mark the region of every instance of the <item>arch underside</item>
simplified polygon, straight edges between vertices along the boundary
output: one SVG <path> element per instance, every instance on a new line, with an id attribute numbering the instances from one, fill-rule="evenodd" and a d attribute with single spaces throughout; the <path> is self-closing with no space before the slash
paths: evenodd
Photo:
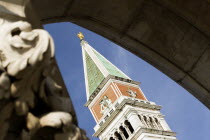
<path id="1" fill-rule="evenodd" d="M 199 1 L 193 0 L 170 0 L 172 1 L 164 0 L 112 0 L 101 1 L 95 0 L 41 0 L 32 1 L 34 7 L 38 13 L 43 24 L 67 21 L 71 22 L 88 29 L 116 43 L 154 66 L 186 89 L 206 106 L 210 109 L 210 48 L 209 46 L 210 42 L 209 38 L 210 34 L 210 4 L 208 0 L 203 0 Z"/>

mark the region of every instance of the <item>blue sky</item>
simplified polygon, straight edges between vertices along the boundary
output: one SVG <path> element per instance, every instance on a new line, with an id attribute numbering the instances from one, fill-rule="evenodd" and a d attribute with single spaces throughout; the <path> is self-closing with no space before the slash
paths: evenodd
<path id="1" fill-rule="evenodd" d="M 82 53 L 79 40 L 76 36 L 78 32 L 83 32 L 86 41 L 99 52 L 130 77 L 134 80 L 141 82 L 140 86 L 148 100 L 155 102 L 157 104 L 163 106 L 161 111 L 165 116 L 166 120 L 172 130 L 177 133 L 177 138 L 180 140 L 209 140 L 210 134 L 210 111 L 202 104 L 184 89 L 164 74 L 143 60 L 137 57 L 119 46 L 104 38 L 92 32 L 71 23 L 56 23 L 43 26 L 51 35 L 54 39 L 56 51 L 56 58 L 65 83 L 75 108 L 79 124 L 79 126 L 87 132 L 87 136 L 92 140 L 98 140 L 98 138 L 93 138 L 92 135 L 94 132 L 93 128 L 96 124 L 88 108 L 84 107 L 86 100 L 85 86 L 82 57 Z"/>

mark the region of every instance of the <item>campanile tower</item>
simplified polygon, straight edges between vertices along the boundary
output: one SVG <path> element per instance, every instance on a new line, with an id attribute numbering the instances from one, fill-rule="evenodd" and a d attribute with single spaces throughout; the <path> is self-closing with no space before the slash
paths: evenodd
<path id="1" fill-rule="evenodd" d="M 139 82 L 134 81 L 125 74 L 115 66 L 86 42 L 82 33 L 79 33 L 78 36 L 80 38 L 81 42 L 83 57 L 84 71 L 86 88 L 87 102 L 84 106 L 87 106 L 91 112 L 96 122 L 96 126 L 94 128 L 95 132 L 93 136 L 97 137 L 101 140 L 176 140 L 175 133 L 171 131 L 165 120 L 163 115 L 160 112 L 161 106 L 157 105 L 153 102 L 148 101 L 144 94 L 139 86 Z"/>

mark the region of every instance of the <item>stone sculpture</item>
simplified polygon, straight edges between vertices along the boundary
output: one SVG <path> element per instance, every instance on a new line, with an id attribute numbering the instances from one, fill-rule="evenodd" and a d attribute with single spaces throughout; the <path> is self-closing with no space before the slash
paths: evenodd
<path id="1" fill-rule="evenodd" d="M 103 98 L 101 100 L 99 104 L 100 104 L 101 111 L 99 112 L 102 114 L 104 114 L 105 113 L 107 109 L 109 109 L 112 103 L 110 99 L 109 100 L 108 96 L 103 96 Z"/>
<path id="2" fill-rule="evenodd" d="M 32 25 L 27 21 L 26 17 L 23 21 L 23 17 L 18 18 L 18 16 L 10 15 L 10 8 L 13 7 L 3 0 L 0 0 L 0 115 L 0 140 L 87 140 L 87 138 L 84 131 L 78 128 L 73 107 L 63 84 L 58 80 L 59 78 L 58 71 L 54 57 L 54 45 L 52 39 L 48 33 L 40 27 L 39 29 L 33 29 Z M 24 0 L 20 0 L 20 6 L 24 7 L 28 5 L 22 5 Z M 5 6 L 9 6 L 8 10 Z M 5 9 L 8 11 L 4 13 Z M 18 8 L 16 6 L 12 8 Z"/>
<path id="3" fill-rule="evenodd" d="M 136 91 L 134 91 L 129 88 L 128 89 L 127 91 L 130 96 L 131 97 L 135 98 L 137 95 Z"/>

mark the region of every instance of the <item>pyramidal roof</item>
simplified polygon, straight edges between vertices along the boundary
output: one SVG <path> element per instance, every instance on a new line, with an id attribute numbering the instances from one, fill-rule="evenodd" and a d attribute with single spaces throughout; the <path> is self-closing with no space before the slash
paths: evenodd
<path id="1" fill-rule="evenodd" d="M 80 45 L 81 43 L 82 49 L 83 59 L 84 71 L 86 88 L 87 100 L 89 100 L 89 98 L 91 95 L 97 88 L 102 82 L 104 79 L 110 75 L 121 77 L 126 79 L 130 79 L 130 78 L 115 66 L 103 56 L 88 44 L 88 42 L 82 39 Z"/>

